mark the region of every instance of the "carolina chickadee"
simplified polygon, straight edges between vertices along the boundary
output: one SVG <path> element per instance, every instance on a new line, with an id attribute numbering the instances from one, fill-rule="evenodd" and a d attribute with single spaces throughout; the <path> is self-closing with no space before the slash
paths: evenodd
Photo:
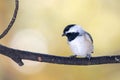
<path id="1" fill-rule="evenodd" d="M 89 60 L 91 57 L 91 52 L 92 54 L 94 49 L 93 44 L 93 40 L 90 34 L 84 30 L 83 30 L 81 26 L 74 24 L 69 24 L 71 25 L 67 25 L 64 30 L 63 33 L 62 37 L 63 36 L 66 36 L 68 41 L 68 45 L 69 44 L 71 49 L 74 54 L 72 57 L 80 56 L 85 57 L 87 57 Z"/>

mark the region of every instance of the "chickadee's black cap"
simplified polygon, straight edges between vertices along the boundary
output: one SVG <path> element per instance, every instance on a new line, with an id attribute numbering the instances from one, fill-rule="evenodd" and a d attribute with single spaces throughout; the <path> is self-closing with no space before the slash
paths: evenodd
<path id="1" fill-rule="evenodd" d="M 70 24 L 66 26 L 63 32 L 65 35 L 66 30 L 67 31 L 72 27 L 76 25 L 77 24 Z"/>

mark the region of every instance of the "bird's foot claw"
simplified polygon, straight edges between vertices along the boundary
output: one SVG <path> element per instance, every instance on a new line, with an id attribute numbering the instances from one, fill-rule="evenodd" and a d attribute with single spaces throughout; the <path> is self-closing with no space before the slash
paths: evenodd
<path id="1" fill-rule="evenodd" d="M 70 58 L 76 58 L 77 56 L 78 55 L 74 55 L 70 56 Z"/>
<path id="2" fill-rule="evenodd" d="M 89 54 L 87 54 L 86 58 L 90 60 L 91 59 L 91 55 Z"/>

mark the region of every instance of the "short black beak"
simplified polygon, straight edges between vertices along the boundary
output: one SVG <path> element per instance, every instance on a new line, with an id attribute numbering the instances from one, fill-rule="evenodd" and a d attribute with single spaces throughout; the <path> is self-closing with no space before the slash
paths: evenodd
<path id="1" fill-rule="evenodd" d="M 63 32 L 62 36 L 66 36 Z"/>

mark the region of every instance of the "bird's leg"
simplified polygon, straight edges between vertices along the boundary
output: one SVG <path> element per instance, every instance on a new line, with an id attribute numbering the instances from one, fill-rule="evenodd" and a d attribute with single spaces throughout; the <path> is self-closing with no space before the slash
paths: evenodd
<path id="1" fill-rule="evenodd" d="M 78 55 L 74 55 L 70 56 L 70 58 L 76 58 L 77 56 Z"/>
<path id="2" fill-rule="evenodd" d="M 91 54 L 87 54 L 86 57 L 87 58 L 90 60 L 91 58 Z"/>

